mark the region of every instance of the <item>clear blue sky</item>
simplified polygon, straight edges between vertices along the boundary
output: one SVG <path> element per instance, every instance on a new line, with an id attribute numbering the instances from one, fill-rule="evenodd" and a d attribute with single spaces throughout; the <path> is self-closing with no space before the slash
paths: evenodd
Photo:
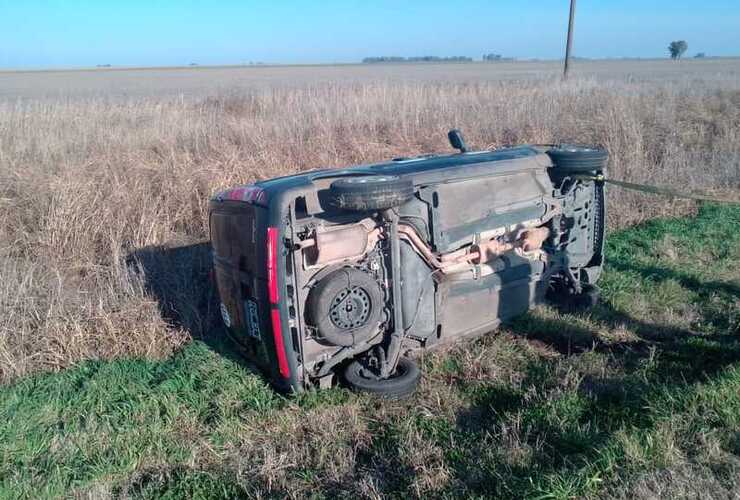
<path id="1" fill-rule="evenodd" d="M 465 55 L 479 58 L 486 51 L 521 58 L 558 58 L 563 50 L 569 0 L 444 0 L 357 1 L 353 0 L 218 1 L 174 0 L 0 0 L 0 68 L 93 66 L 97 64 L 130 65 L 237 64 L 252 61 L 284 63 L 355 62 L 369 55 Z M 689 45 L 689 55 L 699 51 L 712 55 L 740 55 L 740 0 L 671 1 L 667 0 L 578 0 L 575 37 L 575 55 L 586 57 L 664 57 L 670 40 L 685 39 Z"/>

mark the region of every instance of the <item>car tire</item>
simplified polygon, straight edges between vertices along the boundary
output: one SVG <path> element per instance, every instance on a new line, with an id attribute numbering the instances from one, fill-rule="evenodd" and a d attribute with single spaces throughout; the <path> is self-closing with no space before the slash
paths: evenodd
<path id="1" fill-rule="evenodd" d="M 368 340 L 372 334 L 376 333 L 381 320 L 384 300 L 384 296 L 379 284 L 371 275 L 358 269 L 347 267 L 343 267 L 322 278 L 309 292 L 307 300 L 307 309 L 308 323 L 316 329 L 320 340 L 336 346 L 352 346 Z"/>
<path id="2" fill-rule="evenodd" d="M 593 173 L 603 171 L 606 167 L 608 156 L 608 151 L 604 148 L 563 144 L 556 147 L 549 149 L 547 153 L 554 165 L 554 169 L 561 173 Z"/>
<path id="3" fill-rule="evenodd" d="M 600 298 L 600 291 L 595 285 L 588 283 L 581 283 L 581 292 L 577 294 L 570 290 L 566 285 L 561 283 L 548 290 L 546 294 L 547 300 L 563 312 L 583 312 L 589 310 L 598 305 Z"/>
<path id="4" fill-rule="evenodd" d="M 364 364 L 362 359 L 352 361 L 346 368 L 344 372 L 345 381 L 351 389 L 361 392 L 371 393 L 387 399 L 399 400 L 410 397 L 415 391 L 421 377 L 421 373 L 417 363 L 406 357 L 400 357 L 395 372 L 389 377 L 384 379 L 377 377 L 373 371 Z"/>
<path id="5" fill-rule="evenodd" d="M 577 294 L 570 297 L 571 307 L 577 311 L 587 311 L 598 305 L 600 298 L 600 291 L 596 286 L 589 284 L 582 284 L 582 290 L 580 294 Z"/>
<path id="6" fill-rule="evenodd" d="M 575 312 L 584 312 L 594 308 L 598 305 L 601 298 L 601 294 L 596 286 L 588 283 L 583 283 L 581 286 L 581 293 L 575 293 L 567 296 L 561 301 L 561 305 L 566 311 Z"/>
<path id="7" fill-rule="evenodd" d="M 347 177 L 336 180 L 330 185 L 330 197 L 333 204 L 339 209 L 353 211 L 362 211 L 383 210 L 399 206 L 413 197 L 414 189 L 411 180 L 395 176 L 369 175 L 367 176 Z"/>

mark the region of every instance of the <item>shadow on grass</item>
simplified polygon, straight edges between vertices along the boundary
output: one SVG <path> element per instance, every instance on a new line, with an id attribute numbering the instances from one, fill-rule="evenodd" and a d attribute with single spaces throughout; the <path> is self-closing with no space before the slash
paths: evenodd
<path id="1" fill-rule="evenodd" d="M 242 354 L 239 346 L 228 335 L 221 321 L 219 314 L 217 292 L 210 276 L 212 265 L 210 244 L 205 242 L 178 247 L 150 246 L 135 250 L 128 257 L 127 262 L 129 266 L 143 274 L 145 290 L 157 301 L 162 318 L 174 327 L 184 329 L 194 338 L 201 340 L 215 352 L 248 368 L 255 373 L 259 373 L 256 368 L 249 365 Z"/>
<path id="2" fill-rule="evenodd" d="M 712 281 L 702 281 L 687 273 L 674 270 L 669 268 L 625 262 L 620 260 L 614 260 L 609 263 L 610 267 L 618 271 L 636 271 L 646 279 L 663 280 L 671 279 L 676 281 L 686 288 L 697 291 L 700 296 L 705 297 L 709 294 L 716 293 L 722 293 L 735 296 L 740 298 L 740 285 L 732 282 Z"/>
<path id="3" fill-rule="evenodd" d="M 682 287 L 695 293 L 703 306 L 703 319 L 719 330 L 732 329 L 735 334 L 740 333 L 740 325 L 731 323 L 731 316 L 725 311 L 712 310 L 708 306 L 713 297 L 718 295 L 730 298 L 740 299 L 740 284 L 732 282 L 714 281 L 703 281 L 688 273 L 668 268 L 634 262 L 627 262 L 617 259 L 609 263 L 610 267 L 618 271 L 629 271 L 637 273 L 646 280 L 657 282 L 671 280 L 676 282 Z"/>

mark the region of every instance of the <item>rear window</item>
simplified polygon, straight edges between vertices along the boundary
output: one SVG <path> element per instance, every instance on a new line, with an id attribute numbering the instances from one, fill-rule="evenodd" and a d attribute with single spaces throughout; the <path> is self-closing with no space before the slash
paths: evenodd
<path id="1" fill-rule="evenodd" d="M 264 222 L 266 215 L 266 210 L 246 203 L 240 203 L 238 208 L 225 208 L 221 210 L 215 210 L 211 213 L 210 222 L 211 241 L 214 252 L 223 262 L 235 267 L 241 271 L 260 276 L 265 273 L 265 244 L 266 226 Z"/>

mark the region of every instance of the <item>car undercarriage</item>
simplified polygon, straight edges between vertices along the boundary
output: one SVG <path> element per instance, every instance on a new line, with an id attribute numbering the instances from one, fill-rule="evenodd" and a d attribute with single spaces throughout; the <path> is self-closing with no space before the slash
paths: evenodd
<path id="1" fill-rule="evenodd" d="M 390 397 L 405 397 L 414 391 L 421 373 L 412 358 L 417 352 L 488 332 L 544 300 L 593 297 L 603 261 L 605 212 L 603 184 L 592 177 L 604 170 L 608 154 L 600 148 L 561 146 L 520 146 L 494 151 L 470 152 L 463 147 L 460 154 L 398 159 L 382 164 L 338 170 L 327 169 L 276 179 L 220 193 L 211 201 L 211 228 L 216 274 L 224 319 L 233 337 L 279 386 L 294 390 L 329 386 L 340 380 L 354 388 Z M 465 144 L 451 134 L 452 145 Z"/>

